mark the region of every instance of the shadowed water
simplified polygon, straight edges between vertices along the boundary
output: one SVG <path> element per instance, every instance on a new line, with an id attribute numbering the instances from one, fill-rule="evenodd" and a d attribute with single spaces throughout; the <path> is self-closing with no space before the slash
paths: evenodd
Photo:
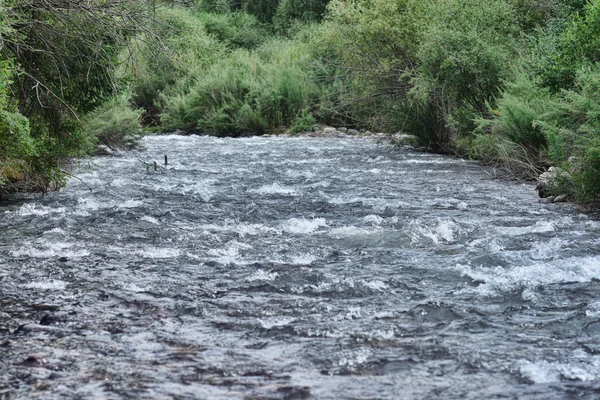
<path id="1" fill-rule="evenodd" d="M 116 158 L 96 158 L 79 166 L 74 178 L 61 193 L 0 209 L 0 399 L 206 399 L 594 399 L 600 397 L 600 224 L 569 205 L 540 205 L 532 185 L 490 179 L 490 174 L 476 164 L 462 160 L 383 147 L 366 140 L 265 138 L 223 139 L 205 137 L 157 136 L 144 139 L 145 151 Z M 140 160 L 162 162 L 165 153 L 170 157 L 167 168 L 148 170 Z"/>

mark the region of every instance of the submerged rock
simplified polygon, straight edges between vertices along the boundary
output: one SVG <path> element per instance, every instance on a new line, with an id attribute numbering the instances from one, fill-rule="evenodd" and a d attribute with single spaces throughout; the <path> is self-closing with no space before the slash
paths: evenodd
<path id="1" fill-rule="evenodd" d="M 42 366 L 48 363 L 48 362 L 43 356 L 39 355 L 35 354 L 37 355 L 31 355 L 26 358 L 22 363 L 24 366 L 31 367 L 37 367 Z"/>
<path id="2" fill-rule="evenodd" d="M 41 325 L 46 326 L 58 324 L 63 324 L 67 322 L 67 317 L 63 315 L 57 315 L 45 314 L 41 319 L 39 323 Z"/>

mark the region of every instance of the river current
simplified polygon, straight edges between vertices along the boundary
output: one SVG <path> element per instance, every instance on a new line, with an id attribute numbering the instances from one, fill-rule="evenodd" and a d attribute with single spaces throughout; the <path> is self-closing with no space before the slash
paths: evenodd
<path id="1" fill-rule="evenodd" d="M 492 179 L 493 172 L 469 161 L 382 146 L 365 139 L 315 138 L 255 138 L 233 139 L 172 135 L 146 137 L 143 151 L 81 162 L 64 191 L 0 209 L 0 399 L 599 399 L 600 395 L 600 223 L 567 204 L 541 205 L 531 184 Z"/>

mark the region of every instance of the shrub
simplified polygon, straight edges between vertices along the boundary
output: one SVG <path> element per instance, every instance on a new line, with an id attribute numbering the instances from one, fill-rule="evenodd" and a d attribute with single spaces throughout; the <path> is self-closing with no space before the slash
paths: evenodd
<path id="1" fill-rule="evenodd" d="M 542 37 L 541 43 L 546 45 L 545 47 L 539 46 L 541 50 L 534 66 L 544 85 L 557 92 L 563 89 L 571 89 L 575 83 L 578 69 L 584 66 L 588 66 L 600 61 L 600 12 L 600 0 L 592 0 L 587 3 L 580 13 L 581 5 L 573 4 L 570 9 L 572 13 L 567 17 L 563 18 L 557 26 L 553 26 L 551 31 Z"/>
<path id="2" fill-rule="evenodd" d="M 188 95 L 179 95 L 169 99 L 167 111 L 163 117 L 166 128 L 179 128 L 183 127 L 202 130 L 212 134 L 223 136 L 227 135 L 258 134 L 280 130 L 292 124 L 298 113 L 310 104 L 311 99 L 318 98 L 318 87 L 307 79 L 306 75 L 293 59 L 278 59 L 274 56 L 264 60 L 257 55 L 242 51 L 236 51 L 228 58 L 211 69 L 191 88 Z"/>
<path id="3" fill-rule="evenodd" d="M 329 0 L 281 0 L 278 5 L 273 20 L 273 24 L 279 32 L 287 32 L 290 25 L 293 25 L 293 20 L 298 20 L 302 22 L 320 21 L 324 14 Z"/>
<path id="4" fill-rule="evenodd" d="M 548 139 L 541 126 L 540 119 L 547 110 L 551 99 L 549 91 L 541 86 L 523 70 L 519 70 L 514 80 L 505 84 L 505 88 L 496 102 L 495 108 L 490 108 L 488 118 L 478 118 L 477 122 L 476 137 L 471 144 L 468 150 L 471 157 L 483 159 L 485 161 L 497 163 L 504 165 L 516 175 L 523 177 L 534 178 L 547 166 L 546 156 L 549 150 Z"/>
<path id="5" fill-rule="evenodd" d="M 153 27 L 155 36 L 151 37 L 144 35 L 137 38 L 133 51 L 122 55 L 123 61 L 120 73 L 122 78 L 131 85 L 133 103 L 139 108 L 145 110 L 143 121 L 146 125 L 160 125 L 159 116 L 163 109 L 161 94 L 169 91 L 177 85 L 190 85 L 188 80 L 193 73 L 200 74 L 223 57 L 226 53 L 226 46 L 206 33 L 204 26 L 201 20 L 187 9 L 159 7 L 157 11 L 157 25 Z M 154 38 L 161 38 L 157 42 Z"/>
<path id="6" fill-rule="evenodd" d="M 87 134 L 94 138 L 97 143 L 105 145 L 111 148 L 132 148 L 136 146 L 142 133 L 140 126 L 140 121 L 143 111 L 140 109 L 134 110 L 129 107 L 127 100 L 130 96 L 127 92 L 116 98 L 108 101 L 85 118 L 83 127 Z"/>
<path id="7" fill-rule="evenodd" d="M 549 109 L 543 116 L 540 126 L 548 138 L 551 155 L 555 164 L 564 166 L 572 176 L 573 190 L 576 198 L 583 201 L 597 200 L 600 193 L 600 65 L 592 68 L 580 70 L 577 76 L 575 89 L 564 92 L 551 103 Z"/>
<path id="8" fill-rule="evenodd" d="M 227 43 L 230 47 L 239 48 L 252 49 L 263 43 L 270 35 L 265 25 L 259 22 L 255 16 L 242 12 L 237 12 L 233 13 L 213 14 L 204 13 L 199 16 L 199 20 L 204 24 L 204 28 L 208 34 L 212 35 L 222 42 Z"/>

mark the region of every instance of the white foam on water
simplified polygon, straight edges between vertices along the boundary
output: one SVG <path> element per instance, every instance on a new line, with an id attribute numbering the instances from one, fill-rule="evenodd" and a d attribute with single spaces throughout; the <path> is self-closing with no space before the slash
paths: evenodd
<path id="1" fill-rule="evenodd" d="M 540 286 L 554 284 L 577 282 L 582 283 L 600 279 L 600 256 L 589 256 L 587 257 L 574 257 L 548 262 L 542 262 L 531 265 L 524 265 L 507 268 L 498 266 L 494 267 L 473 267 L 466 265 L 457 265 L 456 269 L 461 272 L 463 276 L 468 276 L 475 280 L 486 282 L 474 288 L 468 288 L 463 291 L 475 292 L 482 296 L 492 296 L 520 289 L 530 289 L 523 293 L 530 299 L 535 299 L 536 289 Z"/>
<path id="2" fill-rule="evenodd" d="M 313 254 L 309 253 L 305 253 L 303 254 L 298 254 L 289 256 L 289 261 L 291 264 L 302 265 L 307 265 L 312 263 L 317 260 L 318 260 L 318 257 Z"/>
<path id="3" fill-rule="evenodd" d="M 121 187 L 128 186 L 132 183 L 131 182 L 129 179 L 125 179 L 125 178 L 120 177 L 115 179 L 114 179 L 110 182 L 110 186 L 117 187 Z"/>
<path id="4" fill-rule="evenodd" d="M 546 242 L 542 241 L 538 241 L 533 244 L 531 250 L 530 249 L 531 258 L 535 260 L 547 260 L 555 258 L 559 256 L 561 250 L 570 245 L 569 242 L 559 238 L 552 238 L 551 240 Z"/>
<path id="5" fill-rule="evenodd" d="M 328 199 L 328 203 L 335 205 L 341 205 L 357 203 L 361 203 L 365 205 L 373 207 L 377 211 L 384 211 L 387 207 L 398 208 L 404 208 L 412 206 L 412 204 L 407 202 L 395 199 L 393 200 L 378 198 L 369 198 L 353 196 L 341 195 L 343 196 L 335 196 Z"/>
<path id="6" fill-rule="evenodd" d="M 262 270 L 256 270 L 252 275 L 248 276 L 245 280 L 249 282 L 258 281 L 273 281 L 280 275 L 276 272 L 270 272 Z"/>
<path id="7" fill-rule="evenodd" d="M 46 235 L 54 234 L 61 235 L 66 235 L 66 232 L 61 228 L 57 227 L 50 230 L 45 231 L 43 234 Z"/>
<path id="8" fill-rule="evenodd" d="M 419 169 L 418 171 L 419 173 L 428 174 L 433 174 L 450 173 L 455 173 L 455 171 L 449 170 L 442 170 L 424 169 Z"/>
<path id="9" fill-rule="evenodd" d="M 65 207 L 54 208 L 41 205 L 34 203 L 26 203 L 17 210 L 17 214 L 20 216 L 28 216 L 33 215 L 38 216 L 42 216 L 54 213 L 58 213 L 62 214 L 65 213 Z"/>
<path id="10" fill-rule="evenodd" d="M 280 185 L 279 183 L 274 183 L 270 185 L 264 185 L 257 189 L 253 189 L 247 190 L 252 193 L 265 194 L 278 194 L 283 195 L 294 196 L 298 195 L 297 190 L 293 188 Z"/>
<path id="11" fill-rule="evenodd" d="M 122 209 L 126 209 L 135 208 L 142 206 L 144 203 L 144 202 L 140 200 L 129 199 L 124 202 L 118 205 L 118 208 Z"/>
<path id="12" fill-rule="evenodd" d="M 544 360 L 536 362 L 523 361 L 519 367 L 519 370 L 522 376 L 528 379 L 534 383 L 542 384 L 556 382 L 560 380 L 560 376 L 552 364 Z"/>
<path id="13" fill-rule="evenodd" d="M 547 233 L 555 231 L 555 226 L 553 222 L 545 220 L 541 221 L 537 221 L 534 225 L 530 226 L 522 227 L 497 227 L 496 230 L 500 234 L 508 236 L 517 236 L 529 234 L 534 233 Z"/>
<path id="14" fill-rule="evenodd" d="M 420 220 L 415 220 L 410 222 L 408 229 L 413 244 L 422 244 L 424 238 L 430 239 L 435 246 L 441 243 L 450 243 L 456 240 L 455 235 L 459 230 L 458 226 L 452 220 L 438 220 L 433 224 L 424 222 Z"/>
<path id="15" fill-rule="evenodd" d="M 211 256 L 216 257 L 216 261 L 221 264 L 235 264 L 239 265 L 244 263 L 241 255 L 240 254 L 240 250 L 247 249 L 252 249 L 252 246 L 242 243 L 235 241 L 230 241 L 226 243 L 227 247 L 223 248 L 210 249 L 207 253 Z"/>
<path id="16" fill-rule="evenodd" d="M 152 290 L 152 287 L 148 285 L 144 286 L 141 286 L 137 284 L 133 283 L 128 283 L 130 284 L 125 284 L 121 287 L 125 290 L 138 293 L 145 292 Z"/>
<path id="17" fill-rule="evenodd" d="M 368 163 L 378 163 L 387 162 L 391 162 L 391 160 L 386 160 L 385 157 L 384 157 L 380 155 L 374 158 L 369 158 L 365 161 Z"/>
<path id="18" fill-rule="evenodd" d="M 256 224 L 238 223 L 231 221 L 225 221 L 224 225 L 208 224 L 198 226 L 198 228 L 208 234 L 213 233 L 230 232 L 237 233 L 241 237 L 261 235 L 270 233 L 277 234 L 281 232 L 281 229 L 278 229 L 261 224 Z"/>
<path id="19" fill-rule="evenodd" d="M 364 348 L 360 348 L 356 350 L 342 350 L 337 363 L 339 367 L 351 367 L 363 364 L 368 361 L 369 358 L 372 354 L 372 350 Z"/>
<path id="20" fill-rule="evenodd" d="M 525 360 L 519 362 L 519 370 L 522 376 L 537 384 L 546 384 L 563 380 L 574 381 L 584 381 L 584 382 L 597 380 L 600 376 L 600 362 L 594 357 L 589 357 L 586 355 L 573 354 L 570 358 L 572 361 L 568 363 L 551 362 L 543 360 L 533 362 Z"/>
<path id="21" fill-rule="evenodd" d="M 36 244 L 30 243 L 24 243 L 17 249 L 11 251 L 10 254 L 14 257 L 23 257 L 23 256 L 35 258 L 51 258 L 60 257 L 77 258 L 89 256 L 90 252 L 85 249 L 73 249 L 74 245 L 72 243 L 68 243 L 51 241 L 42 241 Z"/>
<path id="22" fill-rule="evenodd" d="M 53 290 L 60 291 L 65 290 L 68 283 L 62 280 L 58 280 L 52 279 L 54 280 L 34 281 L 23 285 L 24 287 L 29 288 L 45 290 Z"/>
<path id="23" fill-rule="evenodd" d="M 476 239 L 468 243 L 467 247 L 471 249 L 480 248 L 485 249 L 487 253 L 495 254 L 501 252 L 505 250 L 505 246 L 503 244 L 499 243 L 497 238 L 479 238 L 481 239 Z"/>
<path id="24" fill-rule="evenodd" d="M 141 249 L 135 250 L 135 254 L 143 258 L 154 259 L 166 259 L 179 257 L 181 254 L 180 249 L 170 248 L 148 247 Z"/>
<path id="25" fill-rule="evenodd" d="M 285 171 L 285 175 L 288 177 L 293 178 L 304 178 L 308 179 L 312 178 L 316 175 L 314 172 L 303 170 L 302 170 L 289 169 Z"/>
<path id="26" fill-rule="evenodd" d="M 216 191 L 213 186 L 217 181 L 213 179 L 207 179 L 199 182 L 191 181 L 184 181 L 184 184 L 180 186 L 174 191 L 181 194 L 186 195 L 197 195 L 201 197 L 203 201 L 207 202 L 211 200 L 216 193 Z"/>
<path id="27" fill-rule="evenodd" d="M 354 226 L 345 226 L 343 227 L 335 228 L 330 231 L 329 235 L 339 239 L 357 236 L 365 236 L 373 233 L 373 231 L 358 227 Z"/>
<path id="28" fill-rule="evenodd" d="M 457 159 L 459 160 L 449 159 L 429 159 L 425 160 L 413 159 L 408 159 L 410 160 L 405 160 L 404 163 L 411 164 L 432 164 L 436 165 L 441 164 L 456 164 L 463 160 Z"/>
<path id="29" fill-rule="evenodd" d="M 384 220 L 385 219 L 380 216 L 372 214 L 365 216 L 363 219 L 364 222 L 370 224 L 374 226 L 380 226 L 383 222 Z"/>
<path id="30" fill-rule="evenodd" d="M 361 282 L 365 286 L 373 290 L 380 291 L 384 291 L 388 289 L 389 288 L 388 284 L 380 280 L 365 280 Z"/>
<path id="31" fill-rule="evenodd" d="M 284 231 L 294 234 L 308 234 L 316 232 L 320 228 L 329 226 L 328 225 L 327 221 L 323 218 L 307 219 L 301 218 L 291 218 L 284 222 L 283 222 L 281 226 Z"/>
<path id="32" fill-rule="evenodd" d="M 160 225 L 160 222 L 155 218 L 151 216 L 145 215 L 140 218 L 141 221 L 145 221 L 156 225 Z"/>
<path id="33" fill-rule="evenodd" d="M 92 211 L 96 211 L 102 208 L 100 204 L 93 199 L 83 198 L 79 198 L 77 206 L 73 209 L 73 214 L 77 216 L 89 216 Z"/>
<path id="34" fill-rule="evenodd" d="M 270 318 L 260 319 L 258 321 L 263 329 L 270 329 L 274 327 L 277 327 L 289 325 L 290 323 L 295 321 L 297 319 L 290 317 L 274 317 Z"/>
<path id="35" fill-rule="evenodd" d="M 585 312 L 586 316 L 590 318 L 596 318 L 600 317 L 600 300 L 597 300 L 587 305 Z"/>

